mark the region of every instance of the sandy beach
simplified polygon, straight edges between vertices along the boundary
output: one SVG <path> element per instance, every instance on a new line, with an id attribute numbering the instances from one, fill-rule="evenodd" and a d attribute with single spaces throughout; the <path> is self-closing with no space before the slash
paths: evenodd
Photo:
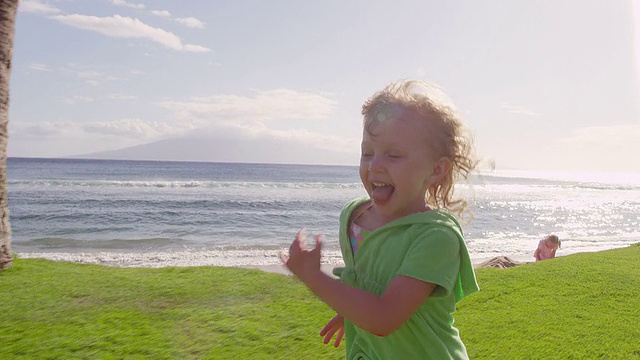
<path id="1" fill-rule="evenodd" d="M 50 260 L 118 267 L 147 267 L 151 268 L 170 267 L 216 266 L 235 267 L 249 269 L 257 269 L 266 272 L 287 275 L 292 275 L 280 261 L 279 254 L 282 250 L 266 250 L 261 252 L 259 256 L 252 252 L 235 250 L 231 251 L 211 251 L 182 251 L 160 252 L 33 252 L 17 253 L 20 258 L 44 258 Z M 472 259 L 475 267 L 494 267 L 505 268 L 533 261 L 532 258 L 520 256 L 500 256 L 496 257 Z M 339 252 L 335 251 L 323 251 L 322 271 L 332 276 L 333 269 L 344 265 Z"/>
<path id="2" fill-rule="evenodd" d="M 474 262 L 474 268 L 481 268 L 490 267 L 499 268 L 508 268 L 530 262 L 531 261 L 519 260 L 504 256 L 500 256 L 493 258 Z M 255 265 L 253 266 L 249 265 L 247 266 L 241 266 L 242 268 L 253 269 L 258 269 L 267 272 L 288 275 L 292 275 L 284 265 Z M 342 264 L 322 264 L 321 267 L 322 271 L 333 276 L 332 272 L 335 267 L 342 266 Z"/>

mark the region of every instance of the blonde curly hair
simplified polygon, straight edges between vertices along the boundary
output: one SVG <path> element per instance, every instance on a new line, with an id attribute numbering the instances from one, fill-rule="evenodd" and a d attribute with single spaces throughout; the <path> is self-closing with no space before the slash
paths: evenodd
<path id="1" fill-rule="evenodd" d="M 440 88 L 432 84 L 416 80 L 401 80 L 388 85 L 381 91 L 376 93 L 363 104 L 362 111 L 364 126 L 365 130 L 370 133 L 369 128 L 373 121 L 383 121 L 393 118 L 414 117 L 429 122 L 431 131 L 427 135 L 431 141 L 430 146 L 434 154 L 434 160 L 444 157 L 448 158 L 452 165 L 450 171 L 438 183 L 434 184 L 428 189 L 426 197 L 427 204 L 436 208 L 443 208 L 462 216 L 467 206 L 467 202 L 463 199 L 453 199 L 454 184 L 461 179 L 467 179 L 478 163 L 473 154 L 473 145 L 471 137 L 463 125 L 452 103 Z"/>

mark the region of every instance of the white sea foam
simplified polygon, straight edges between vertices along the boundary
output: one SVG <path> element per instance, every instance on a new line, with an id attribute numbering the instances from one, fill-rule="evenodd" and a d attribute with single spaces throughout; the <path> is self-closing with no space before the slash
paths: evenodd
<path id="1" fill-rule="evenodd" d="M 283 266 L 279 271 L 277 267 L 282 265 L 279 254 L 286 251 L 286 248 L 263 250 L 250 249 L 238 250 L 190 250 L 159 252 L 18 252 L 18 257 L 22 259 L 42 258 L 57 261 L 130 268 L 135 267 L 157 268 L 166 267 L 185 267 L 210 266 L 261 268 L 274 272 L 287 273 Z M 501 251 L 496 250 L 472 251 L 469 255 L 475 264 L 500 256 L 506 256 L 519 262 L 533 262 L 532 252 L 524 252 L 519 249 L 508 248 Z M 614 243 L 606 244 L 600 243 L 592 247 L 579 246 L 569 243 L 558 251 L 557 256 L 565 256 L 577 253 L 602 251 L 617 248 L 625 247 L 637 241 L 631 241 L 627 244 Z M 339 250 L 323 250 L 321 263 L 326 267 L 342 266 L 344 263 Z"/>
<path id="2" fill-rule="evenodd" d="M 118 267 L 149 267 L 153 268 L 166 267 L 218 266 L 236 267 L 282 265 L 279 255 L 285 248 L 278 250 L 193 250 L 162 252 L 80 252 L 76 253 L 70 252 L 30 252 L 18 253 L 18 257 L 23 259 L 38 258 L 43 258 L 56 261 L 62 261 L 86 264 L 94 264 Z M 338 265 L 343 262 L 339 251 L 323 251 L 322 264 Z"/>

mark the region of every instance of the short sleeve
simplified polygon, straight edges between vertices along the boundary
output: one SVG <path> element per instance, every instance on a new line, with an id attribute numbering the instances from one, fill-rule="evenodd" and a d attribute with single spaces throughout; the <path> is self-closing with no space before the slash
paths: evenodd
<path id="1" fill-rule="evenodd" d="M 441 296 L 448 296 L 452 292 L 458 281 L 460 266 L 460 241 L 454 232 L 450 229 L 443 227 L 435 227 L 415 235 L 413 242 L 405 256 L 397 274 L 407 276 L 430 283 L 437 285 L 436 289 L 432 295 L 436 297 Z"/>

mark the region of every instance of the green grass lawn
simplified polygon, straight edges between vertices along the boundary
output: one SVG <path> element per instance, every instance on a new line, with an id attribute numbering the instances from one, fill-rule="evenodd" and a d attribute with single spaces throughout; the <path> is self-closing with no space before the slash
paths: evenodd
<path id="1" fill-rule="evenodd" d="M 581 253 L 505 269 L 479 269 L 476 274 L 482 290 L 461 302 L 455 317 L 471 359 L 640 359 L 640 245 L 636 244 L 630 247 L 594 253 Z"/>
<path id="2" fill-rule="evenodd" d="M 0 359 L 344 359 L 344 344 L 338 349 L 322 344 L 319 331 L 333 315 L 332 311 L 294 279 L 288 276 L 243 269 L 212 267 L 175 268 L 116 268 L 32 259 L 16 259 L 12 268 L 0 273 Z M 595 253 L 577 254 L 508 269 L 478 269 L 477 274 L 482 290 L 459 303 L 456 322 L 472 359 L 640 359 L 640 245 Z"/>

